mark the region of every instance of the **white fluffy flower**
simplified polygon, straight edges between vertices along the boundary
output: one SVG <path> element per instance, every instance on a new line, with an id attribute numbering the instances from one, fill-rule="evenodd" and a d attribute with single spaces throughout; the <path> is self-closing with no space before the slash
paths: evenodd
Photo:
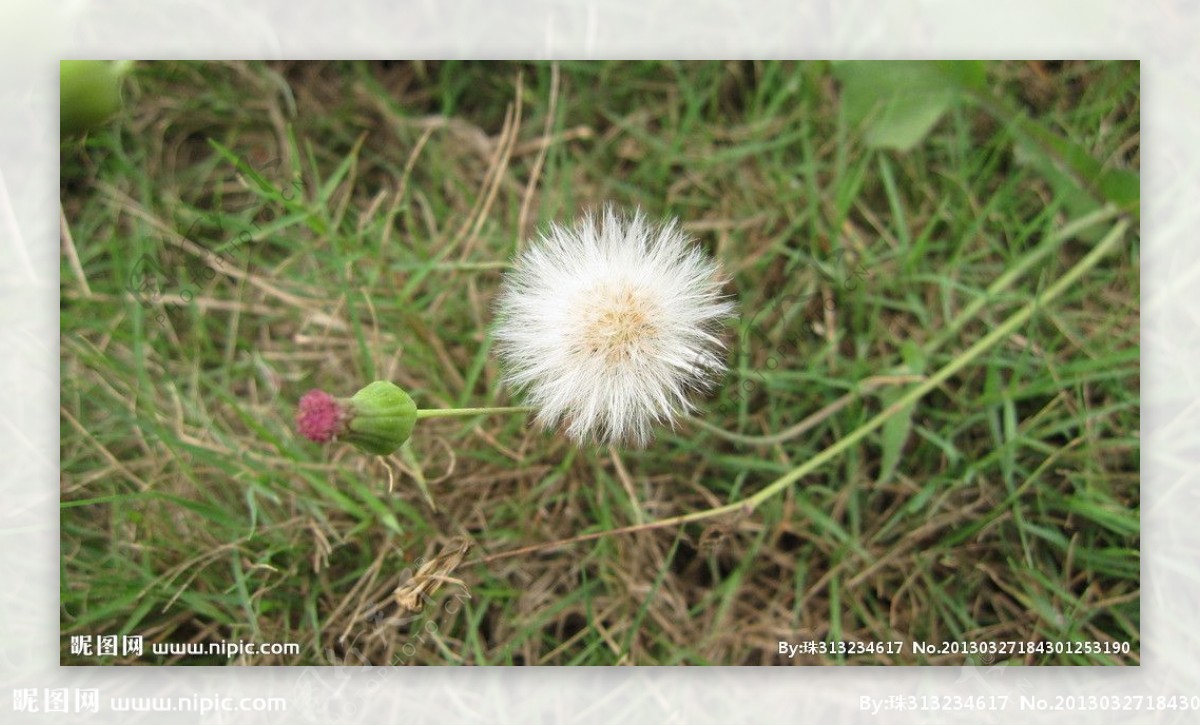
<path id="1" fill-rule="evenodd" d="M 689 395 L 708 389 L 724 367 L 719 330 L 735 308 L 722 296 L 717 265 L 672 222 L 659 226 L 648 223 L 640 212 L 624 217 L 608 207 L 598 219 L 590 214 L 570 229 L 555 225 L 516 260 L 515 269 L 506 275 L 498 305 L 497 348 L 506 365 L 505 381 L 523 390 L 540 423 L 549 427 L 565 425 L 566 433 L 580 443 L 590 440 L 645 446 L 655 422 L 673 425 L 677 416 L 694 408 Z"/>

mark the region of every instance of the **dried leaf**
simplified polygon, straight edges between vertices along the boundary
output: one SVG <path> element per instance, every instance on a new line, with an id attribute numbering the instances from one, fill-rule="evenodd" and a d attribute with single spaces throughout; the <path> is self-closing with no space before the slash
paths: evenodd
<path id="1" fill-rule="evenodd" d="M 455 583 L 466 589 L 465 583 L 449 575 L 461 564 L 470 548 L 470 542 L 464 537 L 455 537 L 435 557 L 421 565 L 417 572 L 398 586 L 392 596 L 401 608 L 414 612 L 420 611 L 423 606 L 444 583 Z"/>

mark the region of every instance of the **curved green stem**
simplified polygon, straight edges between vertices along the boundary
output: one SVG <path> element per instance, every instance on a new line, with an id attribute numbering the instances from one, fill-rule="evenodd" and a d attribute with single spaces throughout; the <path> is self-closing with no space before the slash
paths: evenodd
<path id="1" fill-rule="evenodd" d="M 725 505 L 645 523 L 582 535 L 568 540 L 540 544 L 484 556 L 480 561 L 487 562 L 535 551 L 608 536 L 699 521 L 737 512 L 750 513 L 758 506 L 839 455 L 874 431 L 880 428 L 892 417 L 928 394 L 987 350 L 1009 336 L 1041 309 L 1057 298 L 1092 268 L 1119 243 L 1129 226 L 1129 219 L 1122 219 L 1096 247 L 1041 294 L 936 372 L 904 394 L 874 417 L 790 472 L 782 476 L 756 493 Z"/>
<path id="2" fill-rule="evenodd" d="M 988 304 L 992 302 L 1017 279 L 1059 246 L 1062 242 L 1075 236 L 1085 229 L 1119 216 L 1121 210 L 1109 205 L 1070 222 L 1048 236 L 1044 242 L 997 277 L 982 295 L 977 296 L 939 330 L 923 348 L 927 359 L 952 338 Z M 771 435 L 751 435 L 725 430 L 697 418 L 688 417 L 692 423 L 727 440 L 749 445 L 772 445 L 799 436 L 867 392 L 886 383 L 905 382 L 903 373 L 897 368 L 897 375 L 873 377 L 860 382 L 856 389 L 789 428 Z"/>

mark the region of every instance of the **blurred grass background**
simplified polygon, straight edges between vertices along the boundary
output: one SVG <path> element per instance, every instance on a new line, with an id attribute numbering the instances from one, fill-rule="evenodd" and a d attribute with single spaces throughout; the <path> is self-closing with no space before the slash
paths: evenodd
<path id="1" fill-rule="evenodd" d="M 844 63 L 752 62 L 158 62 L 137 64 L 125 80 L 123 112 L 62 148 L 61 662 L 220 664 L 614 664 L 931 663 L 1137 664 L 1139 657 L 1139 261 L 1138 256 L 1139 64 L 1126 62 Z M 675 217 L 724 265 L 742 317 L 729 332 L 731 371 L 700 415 L 641 451 L 575 446 L 514 416 L 422 421 L 404 453 L 384 459 L 301 441 L 291 432 L 296 400 L 312 386 L 346 396 L 377 377 L 403 385 L 422 407 L 507 405 L 488 336 L 492 301 L 509 258 L 549 220 L 568 221 L 607 201 Z M 503 555 L 507 552 L 726 504 L 756 492 L 854 430 L 1042 293 L 1123 219 L 1134 224 L 1113 253 L 1013 333 L 874 433 L 749 513 Z M 297 642 L 299 656 L 78 656 L 68 635 L 141 634 L 149 642 Z M 1128 652 L 986 656 L 912 653 L 911 641 L 1129 643 Z M 906 642 L 902 652 L 780 656 L 778 641 Z M 394 592 L 425 564 L 445 576 L 419 613 L 400 608 Z M 463 541 L 472 548 L 460 564 L 437 558 Z"/>

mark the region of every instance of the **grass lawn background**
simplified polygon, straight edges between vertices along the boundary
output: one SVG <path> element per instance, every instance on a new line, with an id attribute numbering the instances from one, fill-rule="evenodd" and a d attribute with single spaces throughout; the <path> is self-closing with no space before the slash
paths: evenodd
<path id="1" fill-rule="evenodd" d="M 224 656 L 86 658 L 69 653 L 69 635 L 142 634 L 148 642 L 297 642 L 300 655 L 235 658 L 249 664 L 964 664 L 963 653 L 914 655 L 911 642 L 1129 642 L 1129 652 L 985 656 L 982 663 L 1137 664 L 1139 647 L 1139 266 L 1136 199 L 1139 158 L 1139 69 L 1136 62 L 982 63 L 983 76 L 929 84 L 926 70 L 786 62 L 622 63 L 170 63 L 138 63 L 128 81 L 123 115 L 62 149 L 62 663 L 229 663 Z M 320 448 L 291 433 L 296 400 L 312 386 L 347 395 L 377 377 L 403 385 L 422 407 L 508 405 L 488 333 L 499 278 L 513 253 L 550 220 L 568 221 L 608 201 L 680 220 L 730 275 L 741 318 L 729 331 L 731 370 L 700 415 L 641 451 L 578 447 L 515 416 L 421 421 L 406 453 L 382 460 L 343 446 Z M 838 452 L 748 512 L 508 553 L 738 502 L 791 474 L 832 445 Z M 419 614 L 398 609 L 392 591 L 459 537 L 473 547 Z M 905 642 L 901 653 L 779 655 L 778 641 Z M 1114 249 L 1011 331 L 1003 323 L 1036 300 L 1101 243 Z M 949 365 L 957 368 L 912 406 L 894 404 Z M 916 89 L 911 108 L 869 103 L 892 88 Z M 891 406 L 887 422 L 859 438 L 854 432 Z M 998 330 L 1004 335 L 983 351 L 971 347 Z"/>

